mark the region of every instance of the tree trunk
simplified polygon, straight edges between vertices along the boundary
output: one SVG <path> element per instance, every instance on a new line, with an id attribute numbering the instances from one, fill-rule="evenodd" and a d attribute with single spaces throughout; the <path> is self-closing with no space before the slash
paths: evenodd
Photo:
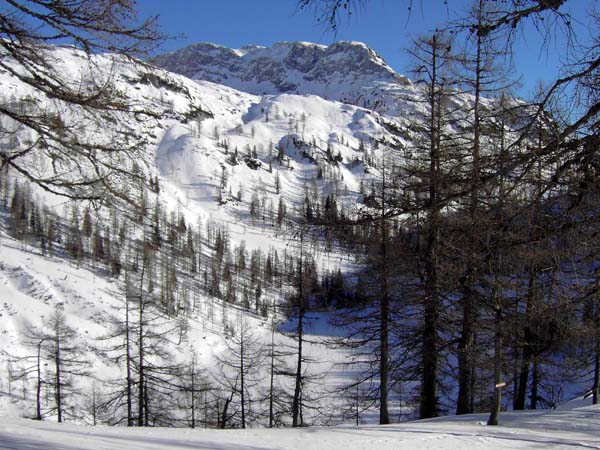
<path id="1" fill-rule="evenodd" d="M 438 363 L 437 352 L 437 329 L 436 325 L 438 317 L 437 305 L 430 301 L 428 301 L 425 306 L 423 340 L 423 354 L 422 359 L 423 369 L 420 402 L 420 419 L 429 418 L 437 416 L 437 397 L 436 392 Z"/>
<path id="2" fill-rule="evenodd" d="M 529 371 L 530 360 L 532 355 L 529 346 L 525 346 L 523 350 L 521 365 L 519 371 L 518 384 L 518 388 L 514 404 L 514 410 L 524 410 L 525 408 Z"/>
<path id="3" fill-rule="evenodd" d="M 420 418 L 436 417 L 438 413 L 437 393 L 438 359 L 437 335 L 438 331 L 438 304 L 439 288 L 438 284 L 439 232 L 439 218 L 440 212 L 438 183 L 440 151 L 440 125 L 439 121 L 441 112 L 440 95 L 437 77 L 438 61 L 438 44 L 437 35 L 434 34 L 431 44 L 432 56 L 431 66 L 432 72 L 429 90 L 430 121 L 429 176 L 429 215 L 426 242 L 424 291 L 425 289 L 422 341 L 422 373 L 420 403 Z"/>
<path id="4" fill-rule="evenodd" d="M 57 320 L 56 331 L 56 342 L 55 363 L 56 375 L 55 379 L 56 387 L 56 403 L 58 419 L 59 424 L 63 421 L 62 411 L 61 372 L 61 367 L 60 340 L 58 326 L 58 322 Z"/>
<path id="5" fill-rule="evenodd" d="M 145 265 L 145 261 L 144 261 L 141 273 L 140 281 L 139 304 L 138 315 L 139 313 L 138 336 L 138 362 L 139 366 L 138 371 L 138 426 L 144 426 L 145 420 L 144 407 L 147 401 L 145 389 L 145 369 L 144 360 L 145 356 L 144 339 L 144 311 L 143 288 L 143 284 Z"/>
<path id="6" fill-rule="evenodd" d="M 492 404 L 492 409 L 487 424 L 490 425 L 498 425 L 498 420 L 501 409 L 502 381 L 502 337 L 501 333 L 502 321 L 502 309 L 497 304 L 495 313 L 494 336 L 494 381 L 495 385 L 494 390 L 494 394 Z"/>
<path id="7" fill-rule="evenodd" d="M 356 426 L 358 427 L 360 423 L 360 389 L 359 391 L 360 385 L 361 384 L 357 383 L 356 388 L 356 395 L 355 410 L 355 414 Z"/>
<path id="8" fill-rule="evenodd" d="M 195 396 L 195 355 L 192 358 L 191 384 L 191 427 L 193 430 L 196 426 L 195 413 L 196 413 Z"/>
<path id="9" fill-rule="evenodd" d="M 133 417 L 133 411 L 132 398 L 133 380 L 131 364 L 132 364 L 131 347 L 130 329 L 129 306 L 129 285 L 126 273 L 126 284 L 125 307 L 125 317 L 126 351 L 126 384 L 127 420 L 127 426 L 131 428 L 134 424 Z"/>
<path id="10" fill-rule="evenodd" d="M 473 377 L 474 372 L 473 361 L 474 328 L 476 315 L 475 302 L 473 288 L 477 271 L 475 256 L 479 250 L 476 244 L 476 235 L 475 230 L 478 218 L 478 211 L 480 176 L 480 139 L 481 119 L 480 114 L 481 92 L 481 79 L 483 75 L 482 58 L 483 35 L 476 34 L 476 43 L 474 93 L 472 163 L 470 210 L 470 221 L 469 245 L 463 284 L 462 313 L 463 317 L 461 335 L 459 342 L 458 367 L 459 375 L 459 388 L 456 415 L 473 413 L 472 401 L 473 397 L 472 387 L 475 381 Z M 483 0 L 480 0 L 477 10 L 477 18 L 480 26 L 483 22 Z"/>
<path id="11" fill-rule="evenodd" d="M 456 414 L 459 415 L 472 413 L 472 401 L 473 397 L 472 386 L 474 381 L 473 374 L 472 353 L 473 349 L 474 335 L 473 324 L 474 326 L 474 307 L 471 293 L 467 293 L 462 300 L 463 304 L 463 316 L 461 336 L 459 342 L 458 365 L 458 384 L 459 390 L 458 394 Z"/>
<path id="12" fill-rule="evenodd" d="M 598 400 L 600 388 L 600 345 L 596 343 L 596 350 L 594 360 L 594 377 L 592 391 L 592 404 L 594 405 L 598 404 Z"/>
<path id="13" fill-rule="evenodd" d="M 523 361 L 523 356 L 524 352 L 522 348 L 519 347 L 519 341 L 520 337 L 518 333 L 513 337 L 513 363 L 512 367 L 513 389 L 513 398 L 512 405 L 514 410 L 524 409 L 523 407 L 519 408 L 518 407 L 520 404 L 519 394 L 520 388 L 520 376 L 521 368 Z M 515 303 L 515 311 L 518 311 L 518 299 Z"/>
<path id="14" fill-rule="evenodd" d="M 226 399 L 223 408 L 220 421 L 220 428 L 225 430 L 227 422 L 228 418 L 228 411 L 229 405 L 233 397 L 233 391 L 230 395 L 230 397 Z"/>
<path id="15" fill-rule="evenodd" d="M 379 424 L 390 424 L 388 401 L 389 371 L 389 331 L 388 327 L 390 310 L 389 312 L 389 298 L 387 292 L 385 292 L 381 302 L 381 325 L 380 374 L 380 409 Z"/>
<path id="16" fill-rule="evenodd" d="M 272 428 L 274 425 L 274 369 L 275 365 L 274 342 L 274 336 L 275 328 L 273 324 L 271 332 L 271 344 L 270 367 L 270 375 L 269 398 L 269 428 Z"/>
<path id="17" fill-rule="evenodd" d="M 385 195 L 386 183 L 385 155 L 384 158 L 382 198 L 381 244 L 382 278 L 382 297 L 380 303 L 380 407 L 379 424 L 390 424 L 388 401 L 389 371 L 389 331 L 390 309 L 390 299 L 388 277 L 388 243 L 387 228 L 385 219 L 386 205 L 386 199 Z"/>
<path id="18" fill-rule="evenodd" d="M 297 329 L 298 346 L 297 363 L 295 378 L 295 387 L 292 405 L 292 418 L 293 422 L 291 426 L 295 427 L 299 426 L 299 418 L 301 406 L 300 401 L 301 396 L 302 376 L 303 340 L 303 317 L 302 306 L 299 306 L 298 328 Z M 298 301 L 302 304 L 302 298 Z"/>
<path id="19" fill-rule="evenodd" d="M 42 338 L 38 344 L 37 365 L 37 375 L 36 398 L 36 420 L 42 421 L 41 404 L 41 390 L 42 386 L 41 365 L 41 347 L 44 340 Z"/>
<path id="20" fill-rule="evenodd" d="M 144 424 L 145 428 L 150 426 L 150 422 L 149 418 L 150 414 L 149 404 L 148 385 L 146 380 L 144 383 Z"/>
<path id="21" fill-rule="evenodd" d="M 299 423 L 301 404 L 302 372 L 303 350 L 303 323 L 304 309 L 303 256 L 303 231 L 301 228 L 300 233 L 300 248 L 299 271 L 298 318 L 297 334 L 298 342 L 297 364 L 296 369 L 294 395 L 292 405 L 292 427 L 298 427 Z"/>
<path id="22" fill-rule="evenodd" d="M 246 428 L 245 390 L 245 383 L 244 370 L 245 372 L 244 363 L 244 337 L 243 332 L 240 335 L 240 381 L 241 385 L 240 389 L 241 409 L 241 419 L 242 421 L 241 428 L 244 429 Z"/>
<path id="23" fill-rule="evenodd" d="M 97 426 L 97 412 L 98 408 L 97 404 L 96 391 L 95 384 L 93 385 L 92 396 L 92 410 L 93 426 Z"/>
<path id="24" fill-rule="evenodd" d="M 138 358 L 139 363 L 138 374 L 138 426 L 142 427 L 144 423 L 144 362 L 143 333 L 143 328 L 141 322 L 142 312 L 142 308 L 140 305 L 140 316 L 139 333 L 138 337 L 139 341 Z"/>
<path id="25" fill-rule="evenodd" d="M 538 391 L 540 378 L 539 365 L 539 355 L 534 355 L 533 359 L 532 380 L 530 402 L 530 410 L 537 410 L 537 404 L 539 396 Z"/>

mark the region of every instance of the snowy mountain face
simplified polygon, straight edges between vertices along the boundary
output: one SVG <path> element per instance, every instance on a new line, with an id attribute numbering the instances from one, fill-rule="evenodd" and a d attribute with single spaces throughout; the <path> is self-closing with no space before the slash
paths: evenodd
<path id="1" fill-rule="evenodd" d="M 341 41 L 328 46 L 300 42 L 280 42 L 269 48 L 254 46 L 235 50 L 207 43 L 195 44 L 174 52 L 161 55 L 153 59 L 153 63 L 168 70 L 196 80 L 205 80 L 225 85 L 257 95 L 288 93 L 317 95 L 325 99 L 334 100 L 383 111 L 394 110 L 390 105 L 385 106 L 386 101 L 390 103 L 394 94 L 411 85 L 408 79 L 396 73 L 371 49 L 362 43 Z"/>
<path id="2" fill-rule="evenodd" d="M 364 195 L 361 187 L 379 179 L 383 155 L 398 159 L 413 153 L 426 110 L 425 91 L 396 73 L 372 50 L 358 42 L 339 42 L 328 47 L 302 42 L 284 43 L 268 48 L 254 46 L 233 50 L 211 44 L 198 44 L 158 57 L 153 61 L 166 69 L 159 69 L 104 55 L 94 57 L 90 65 L 84 56 L 69 48 L 57 48 L 51 52 L 62 73 L 76 85 L 98 73 L 113 77 L 111 83 L 136 109 L 153 113 L 150 121 L 140 114 L 120 114 L 101 123 L 86 122 L 85 134 L 90 139 L 110 140 L 110 128 L 130 130 L 142 145 L 132 160 L 120 162 L 139 165 L 147 178 L 160 179 L 161 187 L 158 200 L 170 210 L 180 211 L 188 221 L 212 219 L 229 226 L 234 239 L 259 247 L 271 239 L 278 202 L 284 202 L 292 220 L 309 201 L 317 209 L 324 206 L 324 198 L 335 193 L 340 209 L 352 210 Z M 67 125 L 83 127 L 75 112 L 48 98 L 31 99 L 37 94 L 7 72 L 0 75 L 4 101 L 57 110 Z M 460 104 L 467 109 L 472 99 L 469 95 L 455 95 L 450 100 L 455 110 Z M 35 133 L 25 130 L 17 133 L 19 145 L 26 146 L 35 140 Z M 54 162 L 32 157 L 31 164 L 41 171 L 48 170 Z M 249 216 L 254 202 L 260 204 L 260 215 Z M 261 230 L 251 239 L 244 239 L 248 228 Z M 2 145 L 13 145 L 15 136 L 5 140 Z"/>
<path id="3" fill-rule="evenodd" d="M 0 174 L 0 305 L 0 327 L 4 352 L 0 361 L 0 389 L 7 394 L 0 401 L 0 413 L 35 417 L 35 388 L 53 377 L 51 362 L 41 367 L 39 361 L 50 361 L 52 332 L 58 322 L 85 353 L 85 371 L 98 377 L 76 376 L 63 401 L 70 406 L 68 420 L 91 421 L 90 398 L 104 398 L 121 385 L 125 371 L 122 354 L 124 312 L 130 299 L 126 281 L 133 278 L 146 290 L 144 275 L 131 266 L 141 246 L 155 229 L 170 230 L 145 249 L 152 251 L 152 292 L 147 292 L 148 308 L 161 318 L 148 333 L 148 339 L 164 336 L 163 346 L 170 360 L 185 368 L 194 360 L 214 386 L 225 384 L 227 368 L 219 368 L 219 358 L 229 357 L 231 335 L 238 336 L 243 325 L 251 329 L 262 349 L 268 344 L 294 349 L 295 340 L 283 333 L 270 334 L 287 316 L 270 312 L 294 292 L 282 270 L 293 271 L 298 245 L 288 224 L 303 216 L 308 201 L 315 212 L 323 210 L 328 194 L 337 194 L 340 208 L 352 208 L 358 203 L 362 179 L 376 178 L 378 171 L 366 159 L 381 157 L 382 148 L 375 148 L 370 136 L 401 144 L 401 139 L 385 128 L 381 115 L 368 109 L 315 96 L 284 93 L 262 96 L 207 81 L 193 81 L 178 74 L 104 54 L 89 58 L 71 47 L 49 48 L 47 56 L 73 86 L 85 85 L 87 81 L 105 77 L 122 97 L 137 108 L 135 114 L 120 112 L 100 122 L 82 120 L 75 109 L 40 94 L 7 72 L 0 73 L 0 95 L 4 104 L 34 113 L 50 111 L 86 139 L 109 142 L 114 130 L 125 130 L 140 141 L 135 153 L 114 161 L 125 171 L 136 171 L 145 184 L 113 172 L 115 187 L 139 201 L 143 208 L 140 212 L 97 209 L 44 192 L 11 169 Z M 349 399 L 331 400 L 329 389 L 350 377 L 333 366 L 347 355 L 307 342 L 304 352 L 310 363 L 303 373 L 325 374 L 311 389 L 312 395 L 326 399 L 320 411 L 337 409 Z M 37 138 L 35 131 L 3 118 L 1 147 L 16 152 L 31 145 Z M 320 275 L 328 270 L 347 270 L 355 264 L 341 249 L 311 244 Z M 46 153 L 33 151 L 23 156 L 27 165 L 44 175 L 60 168 Z M 184 423 L 187 412 L 173 411 L 159 404 L 164 398 L 158 394 L 149 410 L 163 410 L 174 423 Z M 43 418 L 57 419 L 50 386 L 44 392 Z M 269 379 L 264 375 L 248 390 L 254 398 L 263 398 Z M 261 279 L 271 255 L 280 267 L 269 283 Z M 280 375 L 274 385 L 285 393 L 293 392 L 293 379 Z M 108 423 L 124 423 L 122 404 L 102 419 Z M 317 336 L 333 334 L 325 319 L 315 318 Z M 326 86 L 315 74 L 335 72 L 322 63 L 313 72 L 315 86 Z M 228 288 L 223 274 L 232 272 L 235 266 L 235 289 Z M 216 258 L 217 238 L 228 237 L 220 258 Z M 34 205 L 25 222 L 16 211 Z M 88 223 L 88 234 L 77 237 L 73 233 Z M 282 361 L 293 365 L 294 355 L 292 350 Z M 282 394 L 282 411 L 286 411 L 289 398 Z M 196 276 L 189 275 L 192 262 L 198 266 Z M 262 49 L 247 49 L 257 59 Z M 150 371 L 158 354 L 145 363 Z M 136 316 L 138 331 L 145 319 Z M 341 421 L 333 412 L 326 420 Z M 138 271 L 126 278 L 122 270 Z M 305 420 L 312 423 L 311 413 L 307 410 Z M 243 270 L 239 258 L 246 259 Z"/>
<path id="4" fill-rule="evenodd" d="M 374 51 L 359 43 L 342 42 L 328 47 L 304 43 L 280 43 L 271 48 L 254 47 L 232 50 L 210 44 L 200 44 L 160 57 L 156 61 L 185 76 L 106 55 L 97 55 L 90 61 L 73 48 L 56 48 L 48 53 L 66 78 L 76 85 L 95 76 L 111 77 L 111 83 L 137 110 L 151 113 L 150 119 L 143 115 L 118 113 L 100 123 L 86 119 L 84 137 L 110 142 L 112 129 L 127 129 L 141 144 L 133 156 L 118 163 L 124 167 L 138 166 L 147 179 L 160 179 L 161 188 L 156 200 L 168 210 L 181 212 L 188 221 L 214 220 L 230 228 L 232 239 L 256 248 L 268 248 L 277 234 L 276 247 L 285 248 L 287 236 L 273 227 L 279 201 L 285 203 L 290 219 L 297 218 L 308 198 L 315 208 L 323 207 L 326 195 L 337 194 L 341 208 L 354 208 L 361 195 L 361 185 L 378 178 L 377 160 L 384 154 L 378 142 L 387 142 L 400 150 L 412 140 L 410 126 L 423 112 L 423 103 L 394 102 L 394 111 L 405 111 L 401 116 L 386 116 L 372 109 L 359 106 L 364 92 L 374 97 L 377 89 L 402 89 L 416 98 L 423 94 L 405 79 L 394 73 Z M 20 107 L 51 109 L 60 115 L 66 126 L 83 127 L 77 112 L 41 95 L 8 73 L 1 73 L 2 101 Z M 17 144 L 25 147 L 35 141 L 36 133 L 6 121 L 2 126 L 17 133 L 4 135 L 1 144 L 8 147 Z M 42 153 L 31 153 L 29 163 L 42 173 L 50 172 L 56 163 Z M 64 200 L 34 190 L 46 202 L 59 205 Z M 133 191 L 126 180 L 120 181 L 117 173 L 115 180 L 121 191 Z M 260 214 L 250 215 L 253 203 L 260 203 Z M 248 229 L 257 231 L 249 238 Z"/>

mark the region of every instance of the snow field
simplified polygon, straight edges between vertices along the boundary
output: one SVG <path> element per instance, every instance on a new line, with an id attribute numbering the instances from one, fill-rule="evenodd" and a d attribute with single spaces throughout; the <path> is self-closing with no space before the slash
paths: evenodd
<path id="1" fill-rule="evenodd" d="M 591 406 L 569 407 L 552 411 L 536 412 L 502 413 L 500 426 L 488 427 L 484 425 L 486 417 L 482 415 L 472 415 L 457 417 L 447 417 L 396 425 L 380 426 L 343 426 L 323 428 L 222 430 L 198 429 L 139 429 L 99 426 L 95 427 L 48 423 L 5 417 L 0 423 L 0 450 L 177 450 L 193 449 L 202 450 L 392 450 L 465 450 L 511 449 L 518 450 L 547 448 L 556 450 L 600 449 L 600 432 L 597 425 L 600 414 L 599 406 Z"/>

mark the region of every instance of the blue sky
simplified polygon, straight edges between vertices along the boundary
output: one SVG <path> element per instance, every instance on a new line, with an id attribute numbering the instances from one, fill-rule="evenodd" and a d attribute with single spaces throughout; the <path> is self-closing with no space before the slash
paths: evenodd
<path id="1" fill-rule="evenodd" d="M 162 30 L 171 35 L 183 35 L 180 39 L 169 40 L 163 45 L 162 50 L 173 50 L 195 42 L 209 42 L 234 48 L 250 44 L 269 46 L 278 41 L 309 41 L 328 45 L 337 40 L 354 40 L 364 42 L 376 51 L 399 73 L 406 73 L 411 63 L 404 50 L 409 46 L 413 37 L 425 34 L 467 8 L 469 0 L 448 0 L 449 7 L 444 6 L 444 0 L 413 0 L 413 10 L 409 18 L 407 11 L 408 0 L 370 0 L 369 6 L 342 20 L 335 35 L 325 25 L 317 23 L 312 10 L 298 10 L 296 0 L 139 0 L 138 7 L 142 16 L 158 14 Z M 526 96 L 534 90 L 538 80 L 546 81 L 550 80 L 564 49 L 563 38 L 559 37 L 551 42 L 544 50 L 540 50 L 541 37 L 535 30 L 526 29 L 524 35 L 519 37 L 515 62 L 516 72 L 523 75 L 523 86 L 520 90 L 521 95 Z M 572 0 L 566 3 L 568 10 L 572 12 L 577 24 L 583 23 L 589 19 L 587 11 L 592 5 L 598 7 L 598 0 Z"/>

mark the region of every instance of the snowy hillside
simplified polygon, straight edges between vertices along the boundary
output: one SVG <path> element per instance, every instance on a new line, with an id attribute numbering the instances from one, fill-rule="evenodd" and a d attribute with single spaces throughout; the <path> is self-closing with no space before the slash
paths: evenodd
<path id="1" fill-rule="evenodd" d="M 69 377 L 70 390 L 66 421 L 91 423 L 94 415 L 99 422 L 115 420 L 95 410 L 94 402 L 104 402 L 124 375 L 119 348 L 123 339 L 122 327 L 127 303 L 123 281 L 109 276 L 105 269 L 71 261 L 66 257 L 51 257 L 42 255 L 39 248 L 21 244 L 8 236 L 0 225 L 0 247 L 2 254 L 0 265 L 0 331 L 3 343 L 0 366 L 0 416 L 35 417 L 35 392 L 34 385 L 38 336 L 52 331 L 50 324 L 58 309 L 64 316 L 65 326 L 74 329 L 69 344 L 77 347 L 87 376 Z M 268 354 L 276 348 L 282 351 L 287 348 L 288 356 L 278 356 L 279 364 L 293 366 L 294 339 L 275 331 L 274 327 L 293 328 L 292 324 L 285 325 L 283 316 L 262 317 L 237 305 L 202 295 L 194 295 L 190 309 L 176 316 L 162 316 L 153 333 L 167 333 L 160 343 L 170 364 L 177 363 L 187 366 L 193 359 L 198 367 L 198 383 L 226 382 L 225 375 L 236 369 L 221 366 L 221 361 L 228 360 L 240 336 L 245 336 L 247 348 L 261 349 L 260 365 L 264 370 L 268 365 Z M 321 413 L 329 420 L 340 421 L 340 411 L 334 412 L 336 408 L 346 408 L 347 401 L 334 390 L 353 377 L 352 371 L 341 371 L 337 365 L 345 356 L 345 352 L 329 350 L 322 340 L 326 338 L 330 327 L 324 319 L 307 326 L 307 334 L 314 334 L 311 342 L 305 343 L 307 357 L 314 362 L 307 367 L 308 374 L 320 374 L 317 382 L 310 385 L 314 395 L 319 392 Z M 268 386 L 269 378 L 251 371 L 254 378 L 248 398 L 259 397 Z M 276 384 L 289 392 L 291 380 L 279 379 Z M 186 373 L 180 373 L 178 383 L 183 383 Z M 184 424 L 187 420 L 185 411 L 179 418 Z M 254 398 L 254 408 L 264 401 Z M 204 410 L 201 420 L 206 420 L 208 411 Z M 49 406 L 47 399 L 43 410 Z"/>
<path id="2" fill-rule="evenodd" d="M 36 417 L 36 383 L 46 399 L 40 410 L 44 417 L 57 418 L 51 397 L 50 364 L 46 353 L 43 367 L 37 354 L 51 352 L 49 335 L 60 325 L 77 348 L 69 383 L 66 419 L 92 421 L 94 401 L 116 395 L 126 370 L 122 359 L 124 330 L 133 323 L 129 319 L 131 279 L 144 286 L 144 274 L 124 275 L 123 271 L 137 271 L 136 261 L 151 229 L 154 236 L 151 284 L 157 284 L 161 293 L 149 287 L 147 310 L 153 310 L 151 319 L 138 318 L 137 331 L 147 330 L 152 347 L 145 370 L 159 372 L 163 382 L 179 376 L 183 367 L 198 368 L 198 379 L 224 389 L 236 370 L 222 366 L 231 355 L 229 346 L 247 330 L 259 349 L 278 348 L 277 365 L 293 366 L 295 339 L 273 330 L 286 320 L 289 310 L 276 311 L 294 291 L 288 280 L 284 282 L 281 264 L 293 271 L 297 244 L 288 225 L 301 216 L 308 201 L 317 209 L 329 193 L 336 192 L 348 206 L 355 202 L 365 166 L 356 160 L 365 152 L 358 148 L 374 133 L 386 134 L 371 112 L 315 97 L 284 95 L 261 98 L 208 82 L 198 83 L 167 72 L 106 55 L 92 57 L 92 66 L 72 48 L 53 48 L 48 53 L 75 85 L 93 73 L 111 78 L 111 83 L 137 107 L 135 114 L 119 114 L 111 120 L 86 125 L 84 136 L 91 139 L 98 134 L 109 140 L 114 127 L 126 129 L 142 139 L 141 151 L 119 163 L 143 174 L 142 187 L 123 177 L 117 187 L 142 205 L 141 215 L 100 204 L 91 210 L 86 203 L 70 202 L 30 185 L 22 176 L 9 170 L 2 175 L 3 200 L 0 213 L 0 295 L 3 348 L 0 407 L 4 414 Z M 335 366 L 345 353 L 326 351 L 317 338 L 315 343 L 305 343 L 306 375 L 325 374 L 312 384 L 310 398 L 331 398 L 337 385 L 351 374 L 339 373 Z M 0 75 L 5 101 L 17 108 L 35 108 L 41 105 L 58 113 L 67 126 L 81 119 L 52 99 L 38 99 L 20 80 L 6 72 Z M 305 421 L 341 421 L 340 402 L 323 402 L 315 412 L 306 412 Z M 353 265 L 332 248 L 314 253 L 322 271 Z M 275 387 L 283 392 L 278 410 L 286 410 L 293 381 L 291 369 L 280 368 Z M 269 389 L 269 378 L 261 375 L 245 394 L 264 415 L 264 389 Z M 31 144 L 36 135 L 8 121 L 2 125 L 15 131 L 2 148 Z M 51 173 L 55 163 L 42 153 L 25 157 L 42 174 Z M 186 407 L 178 404 L 173 412 L 161 411 L 183 424 L 190 418 Z M 262 273 L 273 261 L 274 281 L 262 280 Z M 235 284 L 221 280 L 221 273 L 230 273 L 235 263 Z M 90 231 L 83 239 L 73 234 L 85 222 Z M 37 219 L 23 222 L 20 216 L 32 207 Z M 179 222 L 171 237 L 160 235 L 158 228 L 171 228 Z M 183 254 L 195 268 L 193 277 L 180 259 Z M 120 423 L 120 418 L 105 416 L 100 421 Z M 160 282 L 170 270 L 175 281 Z M 223 254 L 214 260 L 220 238 Z M 269 361 L 260 353 L 261 371 Z M 210 407 L 220 415 L 218 402 Z M 245 270 L 239 258 L 248 259 Z"/>
<path id="3" fill-rule="evenodd" d="M 278 237 L 285 241 L 289 238 L 274 228 L 279 202 L 284 201 L 291 219 L 300 216 L 308 200 L 316 207 L 323 207 L 324 199 L 331 194 L 335 195 L 340 206 L 349 210 L 354 208 L 359 197 L 360 186 L 377 176 L 377 171 L 369 168 L 364 155 L 373 152 L 371 140 L 372 136 L 402 143 L 399 139 L 384 128 L 377 114 L 354 106 L 324 100 L 320 97 L 283 94 L 259 97 L 207 82 L 197 82 L 201 97 L 210 110 L 215 112 L 214 117 L 190 126 L 174 126 L 167 131 L 157 150 L 157 167 L 162 178 L 168 182 L 164 190 L 173 189 L 169 196 L 180 204 L 184 210 L 194 214 L 211 217 L 227 224 L 233 236 L 238 239 L 245 239 L 249 246 L 264 246 L 260 236 L 268 236 L 269 242 Z M 252 202 L 259 204 L 259 210 L 251 217 Z M 379 150 L 376 157 L 382 156 Z"/>
<path id="4" fill-rule="evenodd" d="M 161 183 L 157 201 L 169 211 L 180 213 L 191 223 L 210 218 L 228 228 L 234 241 L 255 248 L 284 248 L 288 243 L 285 224 L 305 215 L 308 207 L 318 216 L 323 213 L 327 197 L 332 195 L 342 215 L 352 213 L 368 193 L 369 186 L 380 179 L 382 167 L 386 164 L 403 166 L 420 158 L 415 152 L 427 112 L 426 91 L 394 72 L 377 54 L 362 43 L 340 42 L 327 47 L 301 42 L 276 44 L 273 48 L 254 47 L 232 50 L 210 44 L 199 44 L 156 58 L 154 62 L 196 80 L 109 55 L 94 56 L 90 63 L 74 49 L 57 47 L 47 53 L 73 85 L 102 83 L 107 81 L 135 107 L 130 114 L 117 112 L 95 123 L 89 117 L 85 123 L 61 102 L 47 98 L 35 98 L 31 88 L 7 72 L 0 74 L 3 100 L 24 110 L 42 108 L 58 114 L 66 127 L 84 131 L 85 143 L 97 140 L 109 142 L 115 133 L 129 133 L 135 141 L 135 153 L 127 154 L 117 163 L 128 169 L 141 170 L 141 177 Z M 57 163 L 51 153 L 40 152 L 28 157 L 38 173 L 48 175 Z M 139 198 L 145 196 L 116 170 L 105 175 L 118 190 Z M 16 130 L 15 136 L 3 135 L 3 146 L 28 146 L 36 139 L 35 132 Z M 467 109 L 473 100 L 469 93 L 449 97 L 452 110 Z M 34 195 L 44 195 L 44 202 L 60 203 L 60 199 L 35 190 Z M 464 129 L 458 116 L 455 123 L 448 126 L 450 132 Z M 64 171 L 90 171 L 93 167 L 75 167 L 66 165 Z M 482 103 L 488 108 L 494 107 L 495 101 L 483 99 Z M 255 75 L 261 69 L 270 68 L 266 73 Z M 9 120 L 4 127 L 15 127 Z M 401 178 L 402 183 L 415 181 Z"/>
<path id="5" fill-rule="evenodd" d="M 362 243 L 353 248 L 319 225 L 377 211 L 377 189 L 395 189 L 400 202 L 421 202 L 416 186 L 427 181 L 422 145 L 427 109 L 424 89 L 393 72 L 381 58 L 363 44 L 344 42 L 325 47 L 304 43 L 280 43 L 271 48 L 249 47 L 235 51 L 203 43 L 156 59 L 166 70 L 109 55 L 93 55 L 91 62 L 71 47 L 50 48 L 47 54 L 73 86 L 85 86 L 103 80 L 135 109 L 111 112 L 97 122 L 49 96 L 40 96 L 8 71 L 0 73 L 3 102 L 26 114 L 44 111 L 86 142 L 99 140 L 110 148 L 121 143 L 110 139 L 122 132 L 136 143 L 133 152 L 106 156 L 107 172 L 100 174 L 114 189 L 91 202 L 68 201 L 28 182 L 25 174 L 10 170 L 0 173 L 0 332 L 4 343 L 0 369 L 0 414 L 57 419 L 55 401 L 65 395 L 65 415 L 70 421 L 153 426 L 230 427 L 290 425 L 294 381 L 302 379 L 301 424 L 375 423 L 379 383 L 376 338 L 355 348 L 332 347 L 333 338 L 344 336 L 376 307 L 360 303 L 370 296 L 378 301 L 379 284 L 363 285 L 356 321 L 335 328 L 328 319 L 358 297 L 357 276 L 365 268 L 365 258 L 378 238 L 378 227 L 365 227 Z M 393 342 L 396 360 L 410 369 L 390 384 L 390 413 L 396 421 L 414 418 L 420 389 L 412 346 L 394 345 L 417 328 L 418 296 L 406 301 L 398 295 Z M 86 175 L 96 169 L 35 146 L 37 134 L 3 117 L 1 149 L 15 152 L 41 177 L 69 176 L 78 170 Z M 454 92 L 445 103 L 450 111 L 442 130 L 453 137 L 469 127 L 456 110 L 468 111 L 474 97 Z M 64 340 L 73 344 L 67 381 L 58 381 L 57 343 Z M 317 431 L 330 446 L 346 432 L 360 443 L 360 430 Z M 452 373 L 442 373 L 447 387 L 441 396 L 440 412 L 451 411 L 446 401 L 454 396 Z M 469 170 L 469 153 L 453 156 L 449 173 Z M 209 437 L 226 449 L 237 434 Z M 442 350 L 450 372 L 455 361 L 450 344 Z M 514 139 L 509 120 L 502 124 L 503 140 Z M 267 439 L 280 440 L 276 431 L 271 435 L 243 435 L 251 440 Z M 566 391 L 561 384 L 547 404 L 555 404 Z M 163 445 L 185 445 L 166 432 Z M 409 435 L 410 439 L 436 425 L 422 424 Z M 480 106 L 489 113 L 497 102 L 483 98 Z M 457 152 L 464 150 L 465 133 L 454 142 Z M 311 433 L 300 431 L 288 439 L 303 441 Z M 486 406 L 488 385 L 481 387 L 481 404 Z M 400 224 L 390 221 L 392 233 L 400 237 Z M 110 449 L 122 445 L 111 441 L 113 431 L 106 431 Z M 13 421 L 9 425 L 21 430 L 26 422 Z M 476 433 L 470 425 L 457 435 Z M 63 382 L 68 390 L 53 393 Z M 394 182 L 381 182 L 392 173 Z M 19 152 L 30 147 L 41 152 Z M 15 440 L 15 445 L 37 445 Z"/>
<path id="6" fill-rule="evenodd" d="M 96 123 L 87 122 L 84 135 L 87 141 L 110 139 L 111 133 L 123 128 L 134 135 L 140 148 L 119 163 L 127 167 L 137 165 L 147 179 L 158 178 L 161 184 L 160 202 L 170 211 L 180 211 L 191 222 L 210 218 L 229 227 L 234 240 L 256 247 L 266 248 L 263 236 L 268 236 L 269 243 L 281 233 L 273 229 L 280 200 L 287 208 L 286 220 L 296 220 L 309 200 L 317 210 L 329 194 L 335 194 L 342 208 L 350 209 L 356 205 L 361 184 L 378 177 L 377 165 L 383 153 L 378 143 L 387 143 L 401 149 L 412 134 L 407 128 L 421 112 L 423 105 L 409 102 L 402 105 L 408 117 L 393 120 L 370 110 L 311 95 L 280 94 L 257 96 L 206 81 L 193 82 L 181 76 L 106 55 L 94 57 L 90 68 L 85 58 L 71 48 L 55 48 L 48 54 L 75 85 L 87 77 L 105 79 L 115 75 L 111 82 L 135 107 L 134 114 L 119 114 Z M 7 73 L 0 76 L 4 100 L 18 108 L 48 108 L 56 111 L 67 126 L 82 128 L 81 119 L 59 102 L 45 98 L 35 98 L 31 88 Z M 30 157 L 32 166 L 40 173 L 49 177 L 56 162 L 41 152 Z M 36 139 L 35 133 L 17 131 L 15 138 L 4 135 L 3 146 L 29 145 Z M 342 48 L 359 49 L 379 68 L 395 79 L 383 61 L 373 62 L 374 53 L 361 44 L 343 44 Z M 131 186 L 117 173 L 108 174 L 119 191 L 131 191 Z M 61 203 L 61 199 L 36 191 L 49 204 Z M 289 236 L 280 236 L 278 248 L 286 246 Z M 65 172 L 89 169 L 65 166 Z M 362 86 L 360 80 L 353 80 L 347 85 Z M 250 218 L 253 201 L 259 205 Z M 318 83 L 330 85 L 319 76 Z M 6 128 L 17 127 L 8 120 Z M 404 130 L 404 137 L 400 136 L 398 130 Z"/>
<path id="7" fill-rule="evenodd" d="M 99 427 L 86 427 L 67 424 L 59 425 L 4 417 L 0 426 L 0 449 L 7 450 L 45 449 L 50 450 L 128 450 L 141 449 L 180 450 L 193 448 L 200 450 L 227 450 L 231 449 L 254 450 L 337 450 L 341 448 L 349 450 L 418 450 L 433 449 L 448 450 L 529 449 L 549 448 L 554 449 L 599 448 L 600 436 L 597 425 L 600 412 L 598 406 L 579 406 L 553 411 L 503 414 L 501 427 L 486 427 L 480 423 L 486 419 L 481 415 L 471 415 L 458 418 L 445 418 L 400 425 L 296 429 L 252 430 L 204 430 L 132 429 Z"/>

